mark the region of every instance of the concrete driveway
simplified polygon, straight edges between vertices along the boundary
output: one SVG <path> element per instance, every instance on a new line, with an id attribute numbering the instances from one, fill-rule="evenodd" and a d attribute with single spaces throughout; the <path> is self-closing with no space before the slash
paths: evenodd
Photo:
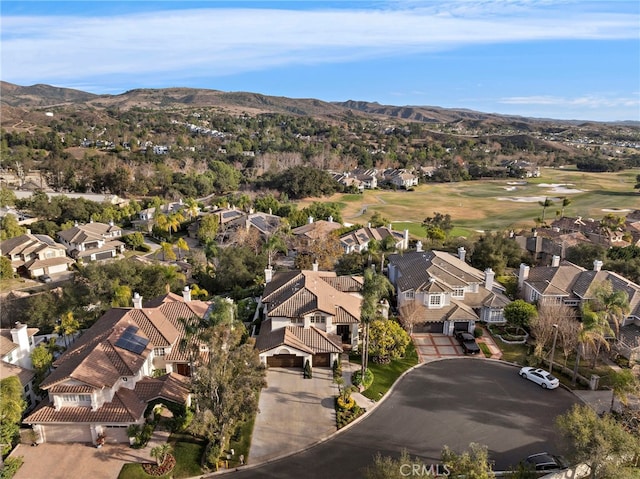
<path id="1" fill-rule="evenodd" d="M 89 444 L 65 444 L 45 443 L 35 447 L 24 444 L 18 445 L 9 456 L 14 457 L 22 456 L 25 461 L 15 475 L 13 479 L 65 479 L 90 477 L 92 479 L 117 479 L 123 464 L 134 462 L 153 462 L 150 453 L 151 448 L 167 440 L 169 433 L 164 431 L 155 431 L 148 445 L 142 449 L 134 449 L 126 445 L 112 445 L 108 444 L 99 449 Z"/>
<path id="2" fill-rule="evenodd" d="M 334 403 L 334 397 L 338 394 L 337 385 L 333 383 L 331 368 L 313 368 L 313 379 L 303 379 L 301 369 L 271 368 L 267 372 L 267 388 L 262 390 L 259 402 L 259 412 L 256 417 L 248 463 L 255 464 L 302 450 L 328 437 L 337 430 Z"/>

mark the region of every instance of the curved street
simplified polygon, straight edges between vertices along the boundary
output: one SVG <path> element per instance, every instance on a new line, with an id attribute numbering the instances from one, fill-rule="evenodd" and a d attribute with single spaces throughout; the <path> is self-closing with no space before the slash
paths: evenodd
<path id="1" fill-rule="evenodd" d="M 403 448 L 429 465 L 438 463 L 442 446 L 447 445 L 457 451 L 466 449 L 471 441 L 487 445 L 496 470 L 504 470 L 531 454 L 544 451 L 557 452 L 553 427 L 555 417 L 563 413 L 578 401 L 572 393 L 562 388 L 549 391 L 519 377 L 517 368 L 501 362 L 479 359 L 462 358 L 432 362 L 416 368 L 399 381 L 386 399 L 358 423 L 311 448 L 278 460 L 253 467 L 248 467 L 226 474 L 234 478 L 347 478 L 362 477 L 362 469 L 372 463 L 372 459 L 378 452 L 386 456 L 398 456 Z"/>

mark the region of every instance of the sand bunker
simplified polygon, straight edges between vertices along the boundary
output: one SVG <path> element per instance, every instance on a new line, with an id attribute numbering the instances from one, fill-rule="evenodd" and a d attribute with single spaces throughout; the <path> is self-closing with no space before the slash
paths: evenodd
<path id="1" fill-rule="evenodd" d="M 620 208 L 604 208 L 600 211 L 606 212 L 617 213 L 624 213 L 633 211 L 632 209 Z"/>
<path id="2" fill-rule="evenodd" d="M 544 202 L 546 198 L 554 202 L 559 200 L 559 198 L 554 198 L 543 196 L 535 196 L 533 197 L 497 197 L 496 199 L 500 201 L 505 201 L 520 202 L 527 203 L 540 202 Z"/>
<path id="3" fill-rule="evenodd" d="M 550 189 L 550 193 L 559 194 L 570 194 L 581 193 L 585 191 L 583 190 L 572 188 L 567 188 L 570 186 L 575 186 L 571 184 L 549 184 L 543 183 L 538 185 L 539 187 L 548 188 Z"/>
<path id="4" fill-rule="evenodd" d="M 502 187 L 507 191 L 512 191 L 516 190 L 516 187 L 514 186 L 508 186 L 506 187 Z"/>
<path id="5" fill-rule="evenodd" d="M 525 181 L 517 181 L 513 182 L 507 182 L 508 185 L 513 185 L 520 186 L 525 185 L 528 183 Z"/>

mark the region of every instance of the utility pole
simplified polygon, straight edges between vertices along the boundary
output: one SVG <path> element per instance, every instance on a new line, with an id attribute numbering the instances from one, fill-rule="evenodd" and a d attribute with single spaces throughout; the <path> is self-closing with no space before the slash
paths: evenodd
<path id="1" fill-rule="evenodd" d="M 558 324 L 553 324 L 554 332 L 554 337 L 553 342 L 550 359 L 549 369 L 549 373 L 552 373 L 554 355 L 555 351 L 558 332 Z"/>

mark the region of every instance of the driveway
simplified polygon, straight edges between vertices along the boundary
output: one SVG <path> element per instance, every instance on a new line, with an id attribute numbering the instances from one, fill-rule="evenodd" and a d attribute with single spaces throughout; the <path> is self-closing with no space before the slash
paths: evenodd
<path id="1" fill-rule="evenodd" d="M 371 464 L 376 453 L 397 457 L 403 449 L 428 464 L 438 464 L 443 445 L 459 451 L 467 448 L 472 441 L 486 445 L 497 470 L 505 470 L 531 454 L 543 451 L 557 452 L 556 435 L 553 426 L 555 417 L 567 411 L 578 399 L 570 392 L 562 388 L 549 391 L 519 377 L 517 368 L 497 361 L 472 358 L 461 358 L 441 361 L 434 361 L 416 368 L 403 377 L 385 399 L 360 421 L 339 432 L 330 439 L 300 453 L 256 467 L 229 473 L 234 478 L 268 479 L 327 478 L 335 479 L 361 477 L 363 468 Z M 302 429 L 307 424 L 290 426 Z M 311 414 L 301 420 L 311 420 Z"/>
<path id="2" fill-rule="evenodd" d="M 459 357 L 464 355 L 462 348 L 454 337 L 442 334 L 430 333 L 415 333 L 411 336 L 419 356 L 420 362 L 427 362 L 435 359 Z"/>
<path id="3" fill-rule="evenodd" d="M 117 479 L 121 469 L 125 463 L 138 462 L 153 462 L 150 453 L 151 448 L 167 440 L 169 432 L 157 431 L 144 449 L 133 449 L 127 445 L 112 445 L 108 444 L 98 449 L 88 444 L 65 444 L 45 443 L 33 448 L 26 444 L 20 444 L 11 452 L 11 457 L 23 456 L 24 462 L 15 475 L 13 479 L 66 479 L 75 478 L 108 479 Z"/>
<path id="4" fill-rule="evenodd" d="M 303 379 L 301 369 L 269 368 L 267 372 L 267 387 L 261 391 L 259 403 L 259 412 L 256 417 L 248 463 L 255 464 L 288 454 L 299 451 L 333 434 L 336 430 L 334 398 L 337 394 L 337 385 L 333 383 L 331 368 L 313 368 L 313 379 Z"/>

